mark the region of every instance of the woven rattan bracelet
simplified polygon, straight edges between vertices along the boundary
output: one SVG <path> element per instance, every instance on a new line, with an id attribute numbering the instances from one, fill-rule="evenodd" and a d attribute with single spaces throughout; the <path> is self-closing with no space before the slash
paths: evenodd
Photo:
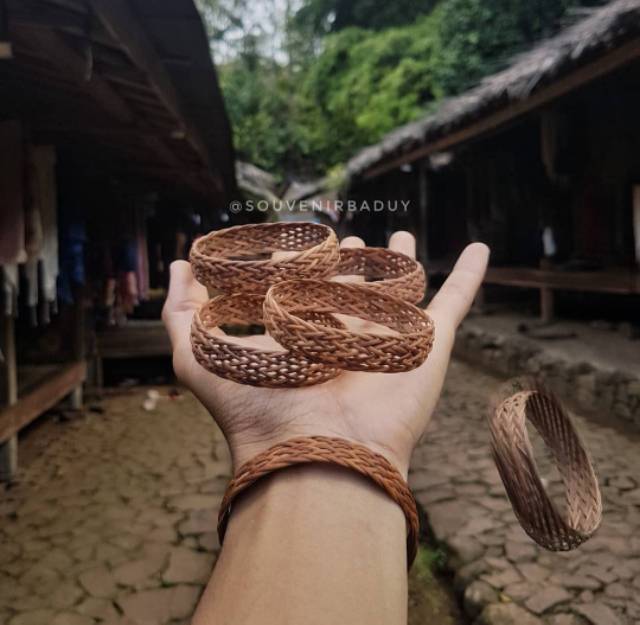
<path id="1" fill-rule="evenodd" d="M 226 293 L 241 292 L 265 293 L 272 284 L 294 278 L 324 278 L 334 274 L 339 260 L 339 250 L 337 238 L 333 230 L 327 226 L 305 222 L 289 223 L 252 224 L 233 227 L 211 233 L 198 239 L 193 243 L 190 254 L 190 262 L 196 279 L 203 284 Z M 274 252 L 288 252 L 285 258 L 273 259 Z"/>
<path id="2" fill-rule="evenodd" d="M 549 391 L 533 383 L 528 390 L 521 390 L 502 402 L 489 418 L 494 458 L 515 514 L 526 533 L 538 544 L 552 551 L 564 551 L 574 549 L 589 538 L 600 525 L 602 514 L 602 502 L 595 472 L 563 406 Z M 565 487 L 566 517 L 560 514 L 547 494 L 538 472 L 526 426 L 528 418 L 551 451 Z"/>
<path id="3" fill-rule="evenodd" d="M 199 364 L 212 373 L 235 382 L 270 388 L 300 387 L 322 383 L 339 375 L 343 370 L 311 361 L 302 355 L 282 350 L 263 350 L 238 343 L 214 331 L 222 325 L 235 325 L 262 324 L 263 295 L 239 293 L 231 295 L 221 295 L 212 299 L 194 315 L 191 328 L 191 342 L 194 355 Z M 311 310 L 300 313 L 307 321 L 343 329 L 345 325 L 331 315 Z"/>
<path id="4" fill-rule="evenodd" d="M 291 466 L 313 463 L 337 465 L 354 471 L 370 479 L 391 497 L 403 509 L 407 522 L 407 542 L 408 566 L 410 567 L 416 557 L 419 535 L 419 523 L 416 502 L 406 482 L 398 470 L 383 456 L 370 450 L 365 446 L 342 439 L 319 436 L 290 439 L 274 446 L 250 460 L 241 467 L 229 484 L 222 501 L 218 518 L 218 534 L 221 545 L 223 541 L 227 526 L 236 498 L 263 477 Z"/>
<path id="5" fill-rule="evenodd" d="M 425 272 L 422 264 L 403 254 L 383 248 L 364 247 L 366 248 L 356 248 L 340 249 L 340 261 L 336 271 L 337 275 L 353 275 L 362 276 L 366 279 L 364 285 L 376 291 L 391 295 L 414 304 L 421 302 L 425 296 L 426 282 Z"/>
<path id="6" fill-rule="evenodd" d="M 314 280 L 291 280 L 273 286 L 266 295 L 264 305 L 264 322 L 268 331 L 278 343 L 295 353 L 303 354 L 315 362 L 354 371 L 402 372 L 412 370 L 423 363 L 430 351 L 434 340 L 434 324 L 425 312 L 411 304 L 382 293 L 374 293 L 358 285 Z M 295 310 L 300 307 L 301 293 L 305 306 L 310 310 L 348 315 L 371 321 L 389 328 L 394 332 L 384 334 L 359 332 L 322 325 L 302 318 Z"/>

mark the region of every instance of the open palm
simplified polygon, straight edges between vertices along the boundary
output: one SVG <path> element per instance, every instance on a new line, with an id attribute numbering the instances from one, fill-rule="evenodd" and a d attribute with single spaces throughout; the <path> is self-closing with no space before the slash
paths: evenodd
<path id="1" fill-rule="evenodd" d="M 435 342 L 431 353 L 425 363 L 413 371 L 393 374 L 346 371 L 336 378 L 320 385 L 295 389 L 269 389 L 241 385 L 209 373 L 196 362 L 190 345 L 190 326 L 194 312 L 207 301 L 207 289 L 195 280 L 188 262 L 178 260 L 172 264 L 169 294 L 163 312 L 163 318 L 172 341 L 174 369 L 180 381 L 188 387 L 209 410 L 227 438 L 235 467 L 277 443 L 296 436 L 321 435 L 344 438 L 361 443 L 385 456 L 406 476 L 412 450 L 424 431 L 438 399 L 447 369 L 456 328 L 467 313 L 484 276 L 488 259 L 488 247 L 476 242 L 465 249 L 448 279 L 426 309 L 435 324 Z M 390 238 L 389 249 L 415 257 L 415 239 L 407 232 L 397 232 Z M 277 345 L 270 337 L 262 335 L 236 339 L 244 344 L 264 349 L 273 349 Z M 351 237 L 342 242 L 342 247 L 357 247 L 365 245 L 359 238 Z M 366 331 L 368 323 L 361 322 L 352 329 Z"/>

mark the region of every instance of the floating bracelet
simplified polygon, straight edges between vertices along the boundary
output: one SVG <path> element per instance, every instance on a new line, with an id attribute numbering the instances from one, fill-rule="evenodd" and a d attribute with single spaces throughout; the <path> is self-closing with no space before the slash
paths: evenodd
<path id="1" fill-rule="evenodd" d="M 530 389 L 517 392 L 501 403 L 489 418 L 493 455 L 508 496 L 517 518 L 525 531 L 535 542 L 552 551 L 564 551 L 574 549 L 589 538 L 599 526 L 602 516 L 601 496 L 594 470 L 564 408 L 550 392 L 539 385 L 531 384 Z M 560 514 L 547 494 L 538 472 L 526 426 L 528 418 L 551 451 L 565 487 L 566 516 Z"/>
<path id="2" fill-rule="evenodd" d="M 337 275 L 356 275 L 365 277 L 363 285 L 376 291 L 391 295 L 414 304 L 421 302 L 425 296 L 426 282 L 425 272 L 421 263 L 403 254 L 383 248 L 364 247 L 366 248 L 344 248 L 340 250 L 340 261 L 336 270 Z"/>
<path id="3" fill-rule="evenodd" d="M 422 364 L 430 352 L 434 339 L 434 324 L 426 312 L 409 303 L 381 293 L 372 294 L 369 290 L 353 284 L 315 280 L 291 280 L 273 286 L 267 293 L 264 303 L 264 320 L 266 328 L 276 341 L 293 352 L 303 354 L 314 361 L 352 371 L 402 372 L 411 370 Z M 301 298 L 306 308 L 327 313 L 339 313 L 365 319 L 390 328 L 394 332 L 385 334 L 361 332 L 328 326 L 304 319 L 295 310 L 301 306 Z"/>
<path id="4" fill-rule="evenodd" d="M 260 479 L 279 470 L 292 466 L 311 463 L 319 463 L 337 465 L 354 471 L 370 479 L 389 495 L 403 509 L 407 522 L 407 544 L 408 564 L 409 568 L 416 557 L 419 535 L 419 523 L 416 502 L 406 482 L 398 470 L 383 456 L 362 445 L 344 439 L 318 436 L 290 439 L 274 446 L 242 465 L 228 486 L 222 501 L 218 517 L 218 534 L 222 545 L 227 526 L 236 498 Z"/>
<path id="5" fill-rule="evenodd" d="M 342 370 L 311 361 L 302 355 L 283 350 L 267 350 L 244 345 L 214 331 L 224 324 L 262 324 L 263 295 L 240 293 L 231 295 L 221 295 L 209 301 L 194 316 L 191 328 L 191 342 L 194 355 L 198 363 L 212 373 L 235 382 L 273 388 L 298 387 L 322 383 L 339 375 Z M 310 310 L 299 313 L 308 321 L 338 328 L 345 328 L 344 324 L 331 315 L 316 311 Z"/>
<path id="6" fill-rule="evenodd" d="M 203 284 L 226 293 L 241 292 L 265 293 L 272 284 L 292 278 L 323 278 L 334 274 L 340 255 L 337 237 L 331 228 L 319 224 L 300 222 L 296 223 L 274 223 L 237 226 L 213 232 L 196 240 L 193 244 L 190 253 L 190 262 L 196 279 Z M 286 258 L 273 259 L 274 252 L 287 252 Z"/>

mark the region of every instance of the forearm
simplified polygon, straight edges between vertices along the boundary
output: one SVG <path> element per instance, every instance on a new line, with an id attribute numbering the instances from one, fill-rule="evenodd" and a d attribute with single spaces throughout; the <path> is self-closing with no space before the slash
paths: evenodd
<path id="1" fill-rule="evenodd" d="M 281 471 L 257 484 L 239 500 L 232 513 L 222 551 L 212 578 L 193 619 L 193 625 L 281 625 L 285 624 L 326 625 L 348 623 L 352 625 L 406 625 L 407 615 L 406 526 L 403 512 L 387 495 L 365 478 L 346 470 L 325 466 L 309 465 Z"/>

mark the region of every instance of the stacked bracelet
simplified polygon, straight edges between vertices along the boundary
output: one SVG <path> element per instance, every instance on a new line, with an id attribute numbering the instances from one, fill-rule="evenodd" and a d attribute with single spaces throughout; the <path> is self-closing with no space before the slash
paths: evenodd
<path id="1" fill-rule="evenodd" d="M 344 248 L 340 252 L 340 261 L 336 271 L 337 275 L 357 275 L 365 278 L 364 286 L 378 292 L 384 293 L 414 304 L 421 302 L 425 296 L 426 284 L 426 276 L 422 264 L 403 254 L 383 248 L 366 248 Z"/>
<path id="2" fill-rule="evenodd" d="M 272 284 L 292 278 L 323 278 L 333 275 L 339 260 L 339 250 L 337 237 L 332 229 L 323 225 L 303 222 L 299 223 L 284 223 L 252 224 L 233 227 L 211 233 L 198 239 L 193 243 L 190 254 L 190 262 L 196 279 L 204 285 L 225 293 L 247 292 L 264 294 Z M 286 258 L 273 258 L 275 252 L 286 252 Z"/>
<path id="3" fill-rule="evenodd" d="M 267 350 L 244 345 L 235 341 L 218 330 L 220 326 L 228 324 L 252 325 L 262 323 L 263 295 L 239 293 L 219 296 L 212 299 L 195 314 L 191 329 L 191 340 L 194 356 L 199 364 L 212 373 L 235 382 L 270 388 L 298 387 L 318 384 L 336 377 L 341 373 L 341 369 L 311 361 L 303 355 L 280 349 Z M 330 314 L 309 310 L 298 313 L 309 322 L 337 328 L 345 328 L 343 324 Z"/>
<path id="4" fill-rule="evenodd" d="M 402 372 L 411 370 L 422 364 L 430 352 L 434 338 L 434 325 L 429 316 L 422 310 L 404 301 L 382 293 L 372 293 L 356 284 L 310 280 L 292 280 L 273 286 L 266 295 L 264 305 L 264 319 L 266 328 L 276 341 L 291 351 L 303 354 L 314 361 L 352 371 Z M 332 327 L 306 320 L 297 313 L 301 298 L 309 310 L 344 314 L 364 319 L 389 328 L 392 332 L 382 333 L 355 332 L 347 329 Z"/>

